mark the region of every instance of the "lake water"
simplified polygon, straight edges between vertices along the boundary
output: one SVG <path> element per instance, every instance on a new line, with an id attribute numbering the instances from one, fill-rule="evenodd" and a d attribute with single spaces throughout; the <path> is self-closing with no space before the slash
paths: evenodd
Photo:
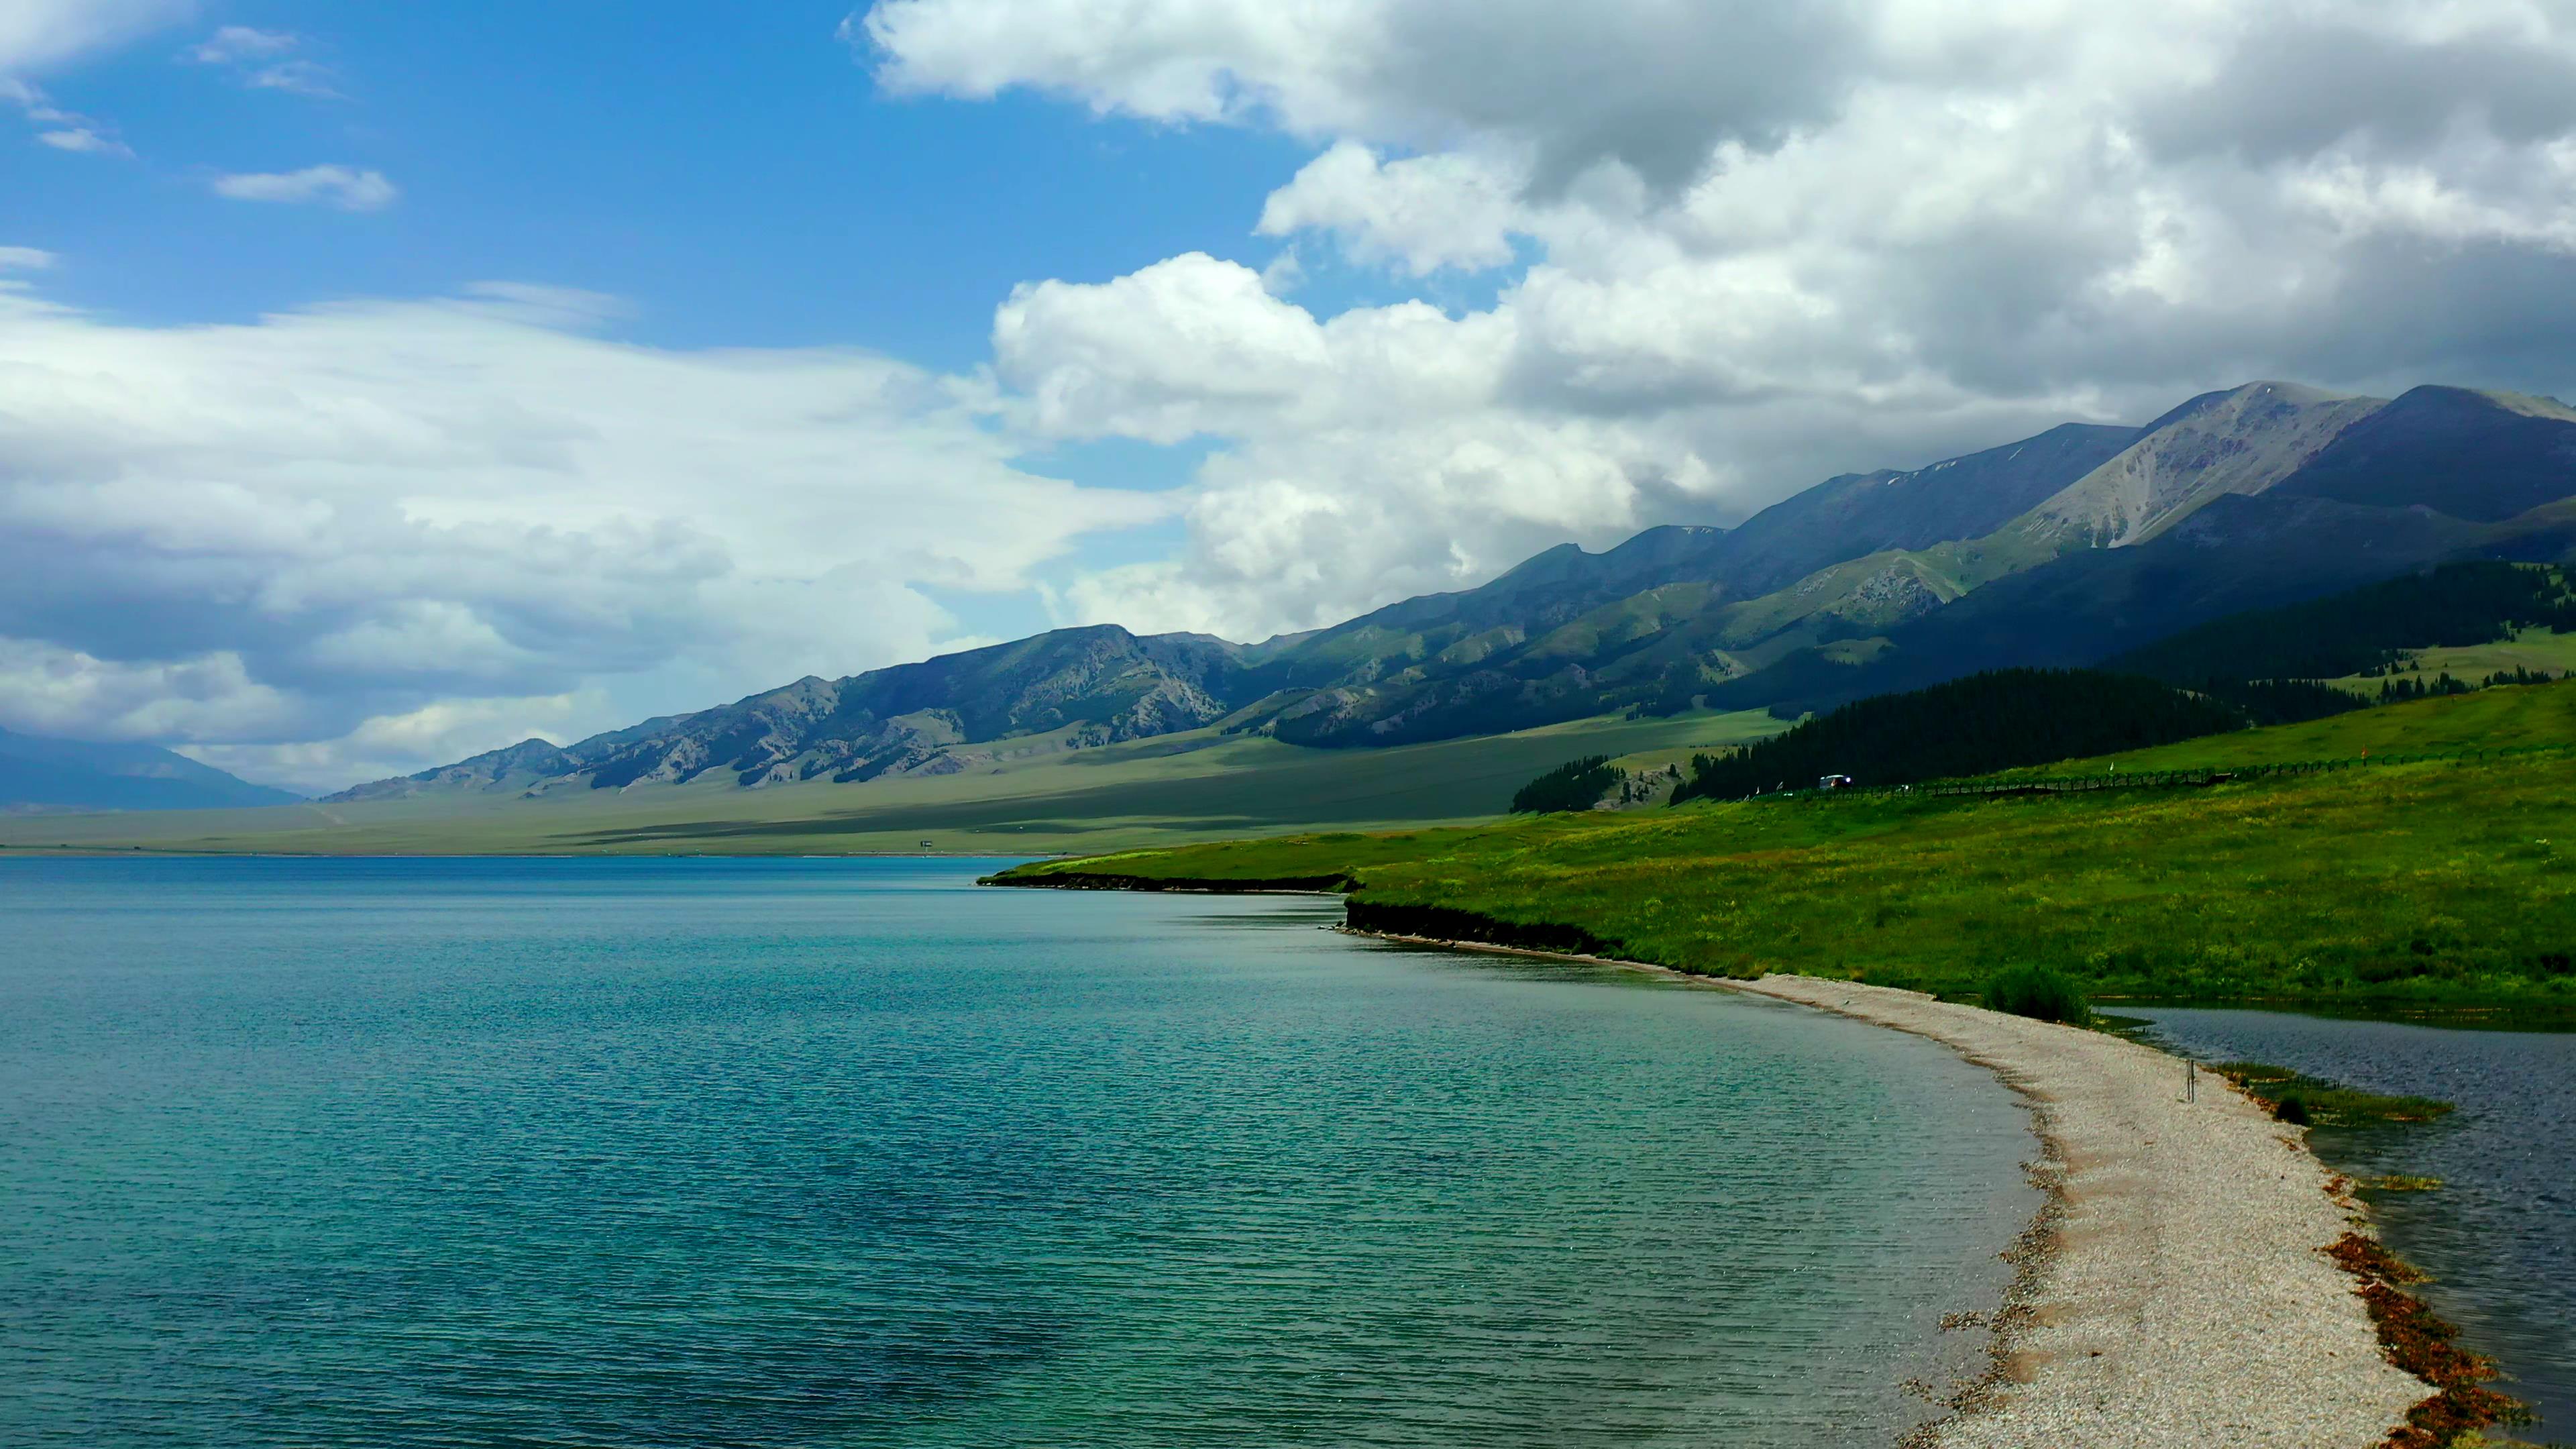
<path id="1" fill-rule="evenodd" d="M 1916 1037 L 1645 976 L 1379 946 L 1327 932 L 1332 902 L 977 890 L 991 862 L 19 860 L 0 864 L 0 1444 L 33 1445 L 626 1446 L 1863 1445 L 1921 1414 L 1896 1385 L 1971 1371 L 1980 1335 L 1936 1330 L 1945 1312 L 1992 1307 L 2005 1278 L 1996 1256 L 2034 1212 L 2024 1115 L 1988 1076 Z"/>
<path id="2" fill-rule="evenodd" d="M 2445 1029 L 2411 1024 L 2328 1019 L 2277 1012 L 2120 1006 L 2118 1012 L 2154 1021 L 2154 1038 L 2205 1061 L 2250 1060 L 2280 1065 L 2377 1092 L 2448 1099 L 2457 1110 L 2434 1123 L 2314 1130 L 2311 1143 L 2332 1165 L 2356 1176 L 2432 1176 L 2445 1181 L 2435 1193 L 2370 1194 L 2385 1238 L 2403 1256 L 2436 1276 L 2418 1292 L 2441 1314 L 2462 1326 L 2464 1343 L 2497 1358 L 2510 1377 L 2498 1386 L 2538 1406 L 2543 1420 L 2528 1432 L 2542 1440 L 2576 1440 L 2576 1034 Z"/>

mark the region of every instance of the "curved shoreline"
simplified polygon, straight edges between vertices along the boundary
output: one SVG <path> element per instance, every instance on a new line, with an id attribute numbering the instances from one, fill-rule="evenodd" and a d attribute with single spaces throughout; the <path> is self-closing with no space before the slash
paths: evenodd
<path id="1" fill-rule="evenodd" d="M 2220 1079 L 2204 1076 L 2196 1102 L 2185 1102 L 2180 1060 L 2120 1038 L 1852 982 L 1789 976 L 1723 981 L 1611 957 L 1343 928 L 1353 934 L 1408 944 L 1559 958 L 1640 970 L 1834 1012 L 1938 1041 L 1992 1072 L 2030 1105 L 2043 1154 L 2031 1168 L 2048 1201 L 2009 1251 L 2017 1276 L 1992 1320 L 1991 1372 L 1929 1395 L 1955 1413 L 1906 1437 L 1908 1449 L 2196 1449 L 2214 1445 L 2301 1449 L 2378 1449 L 2434 1387 L 2391 1364 L 2354 1279 L 2322 1251 L 2364 1224 L 2361 1210 L 2298 1135 Z"/>

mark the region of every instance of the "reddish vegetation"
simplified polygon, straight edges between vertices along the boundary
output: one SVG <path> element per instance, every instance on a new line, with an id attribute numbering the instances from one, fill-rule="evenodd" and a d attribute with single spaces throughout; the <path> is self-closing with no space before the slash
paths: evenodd
<path id="1" fill-rule="evenodd" d="M 2457 1329 L 2396 1286 L 2424 1281 L 2424 1274 L 2401 1261 L 2376 1241 L 2351 1232 L 2322 1251 L 2362 1282 L 2356 1290 L 2365 1302 L 2392 1363 L 2434 1385 L 2438 1391 L 2409 1410 L 2406 1424 L 2390 1431 L 2386 1449 L 2445 1449 L 2468 1432 L 2495 1424 L 2520 1421 L 2527 1416 L 2526 1405 L 2484 1386 L 2498 1372 L 2492 1362 L 2455 1344 Z"/>

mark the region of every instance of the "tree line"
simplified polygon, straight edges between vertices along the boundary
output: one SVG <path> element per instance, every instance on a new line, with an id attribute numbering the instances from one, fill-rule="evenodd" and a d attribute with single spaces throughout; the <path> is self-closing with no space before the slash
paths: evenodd
<path id="1" fill-rule="evenodd" d="M 2230 616 L 2112 658 L 2101 669 L 2140 674 L 2197 689 L 2250 680 L 2316 680 L 2384 674 L 2426 648 L 2470 646 L 2509 639 L 2518 629 L 2535 626 L 2576 633 L 2576 595 L 2561 572 L 2547 567 L 2497 562 L 2456 563 L 2366 586 L 2322 600 Z"/>
<path id="2" fill-rule="evenodd" d="M 1622 781 L 1625 773 L 1610 767 L 1607 756 L 1590 756 L 1567 762 L 1550 770 L 1523 786 L 1515 795 L 1510 809 L 1515 813 L 1569 812 L 1590 810 L 1608 790 Z"/>
<path id="3" fill-rule="evenodd" d="M 1861 785 L 1891 785 L 1982 774 L 2063 759 L 2120 752 L 2236 729 L 2249 722 L 2243 709 L 2151 679 L 2088 670 L 2009 669 L 1978 674 L 1930 688 L 1855 701 L 1763 742 L 1693 759 L 1691 776 L 1675 791 L 1674 802 L 1695 798 L 1735 799 L 1785 788 L 1808 788 L 1827 775 L 1850 775 Z"/>

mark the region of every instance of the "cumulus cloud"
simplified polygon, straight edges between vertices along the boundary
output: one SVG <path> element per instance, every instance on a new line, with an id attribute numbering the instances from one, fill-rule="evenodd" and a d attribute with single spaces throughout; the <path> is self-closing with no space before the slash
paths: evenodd
<path id="1" fill-rule="evenodd" d="M 957 632 L 928 589 L 1014 590 L 1086 531 L 1140 525 L 1166 507 L 1158 498 L 1030 476 L 1009 463 L 1027 443 L 993 427 L 987 388 L 842 349 L 672 352 L 600 336 L 617 309 L 590 295 L 499 285 L 452 298 L 326 306 L 224 327 L 154 328 L 122 324 L 0 288 L 0 727 L 196 744 L 258 777 L 323 789 L 350 783 L 338 768 L 411 768 L 508 741 L 476 732 L 537 722 L 573 734 L 714 701 L 805 674 L 855 670 L 922 656 Z"/>
<path id="2" fill-rule="evenodd" d="M 1398 279 L 1503 268 L 1492 303 L 1464 309 L 1407 301 L 1316 316 L 1284 299 L 1298 262 L 1264 277 L 1200 254 L 1123 275 L 1024 285 L 996 313 L 995 369 L 1024 425 L 1053 435 L 1211 440 L 1179 557 L 1083 581 L 1063 597 L 1067 614 L 1256 631 L 1314 624 L 1425 588 L 1465 587 L 1564 537 L 1602 545 L 1645 523 L 1726 520 L 1839 470 L 1924 462 L 2076 417 L 2144 419 L 2192 391 L 2272 375 L 2377 391 L 2431 379 L 2566 392 L 2576 375 L 2576 10 L 2501 0 L 2282 5 L 1867 0 L 1792 8 L 1615 0 L 1592 6 L 1361 0 L 1288 8 L 1252 0 L 1133 0 L 1106 17 L 1074 0 L 880 0 L 845 29 L 889 88 L 973 98 L 1024 87 L 1112 115 L 1277 129 L 1316 143 L 1317 156 L 1277 188 L 1249 229 Z"/>
<path id="3" fill-rule="evenodd" d="M 1344 141 L 1327 150 L 1267 199 L 1256 230 L 1264 236 L 1294 236 L 1302 232 L 1328 232 L 1348 255 L 1365 265 L 1390 264 L 1418 277 L 1448 266 L 1484 270 L 1512 260 L 1512 234 L 1529 230 L 1518 198 L 1518 179 L 1507 170 L 1465 155 L 1443 154 L 1384 162 L 1359 143 Z"/>
<path id="4" fill-rule="evenodd" d="M 217 176 L 210 185 L 217 194 L 233 199 L 294 204 L 321 204 L 348 211 L 374 211 L 390 206 L 399 196 L 399 190 L 379 171 L 325 163 L 288 173 L 246 173 Z"/>
<path id="5" fill-rule="evenodd" d="M 1866 36 L 1862 6 L 1842 0 L 1783 6 L 1759 0 L 1615 0 L 1575 7 L 1549 0 L 1487 0 L 1468 7 L 1441 0 L 1342 0 L 1289 7 L 1256 0 L 1137 0 L 1107 12 L 1082 0 L 884 0 L 843 30 L 878 56 L 881 79 L 894 88 L 985 98 L 1017 85 L 1073 97 L 1098 110 L 1155 119 L 1277 125 L 1299 135 L 1445 147 L 1474 136 L 1526 148 L 1543 178 L 1561 183 L 1599 159 L 1613 158 L 1662 183 L 1688 179 L 1722 139 L 1758 144 L 1830 114 Z"/>

